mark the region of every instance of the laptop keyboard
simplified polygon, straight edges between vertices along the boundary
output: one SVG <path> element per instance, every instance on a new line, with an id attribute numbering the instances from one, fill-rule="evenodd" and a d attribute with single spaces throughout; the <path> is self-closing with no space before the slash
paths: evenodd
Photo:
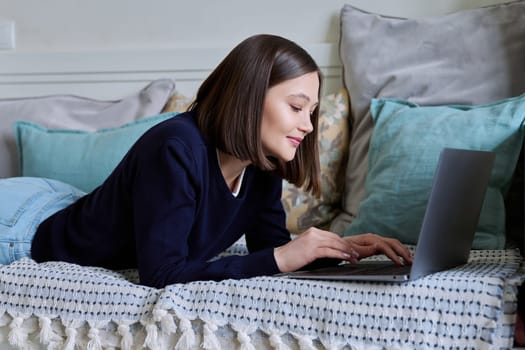
<path id="1" fill-rule="evenodd" d="M 306 271 L 310 275 L 326 275 L 327 273 L 341 275 L 353 275 L 357 274 L 362 275 L 391 275 L 408 274 L 410 271 L 410 265 L 399 266 L 388 262 L 363 262 L 358 264 L 345 264 L 335 267 L 325 268 L 316 270 Z"/>

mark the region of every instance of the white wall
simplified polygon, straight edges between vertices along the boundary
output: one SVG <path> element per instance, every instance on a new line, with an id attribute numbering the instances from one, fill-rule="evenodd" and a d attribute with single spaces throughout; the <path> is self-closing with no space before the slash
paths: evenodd
<path id="1" fill-rule="evenodd" d="M 16 47 L 14 52 L 56 51 L 196 47 L 230 47 L 249 35 L 264 32 L 282 35 L 301 43 L 338 42 L 338 17 L 340 8 L 347 2 L 366 10 L 395 16 L 414 17 L 439 14 L 501 2 L 506 0 L 441 0 L 437 1 L 423 0 L 267 0 L 261 1 L 239 0 L 32 0 L 0 0 L 0 18 L 16 21 Z"/>

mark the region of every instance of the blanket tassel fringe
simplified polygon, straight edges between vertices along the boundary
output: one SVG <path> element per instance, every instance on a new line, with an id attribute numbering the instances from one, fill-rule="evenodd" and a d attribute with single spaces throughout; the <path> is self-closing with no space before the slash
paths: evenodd
<path id="1" fill-rule="evenodd" d="M 144 347 L 153 350 L 160 350 L 160 347 L 158 341 L 158 326 L 153 322 L 144 322 L 142 323 L 145 328 L 146 333 L 146 337 L 144 341 Z"/>
<path id="2" fill-rule="evenodd" d="M 151 318 L 140 322 L 147 333 L 142 347 L 154 350 L 161 350 L 161 345 L 159 341 L 161 335 L 170 335 L 180 331 L 180 336 L 174 348 L 176 350 L 186 350 L 193 349 L 197 342 L 196 335 L 192 326 L 192 322 L 189 318 L 178 315 L 175 316 L 166 310 L 156 309 Z M 38 321 L 39 328 L 38 337 L 39 342 L 49 348 L 54 348 L 60 344 L 60 348 L 64 350 L 75 350 L 80 326 L 79 321 L 71 321 L 64 324 L 65 337 L 61 337 L 53 330 L 51 317 L 39 316 Z M 24 326 L 24 317 L 19 315 L 11 316 L 7 338 L 9 344 L 15 348 L 24 348 L 27 344 L 29 335 L 28 331 Z M 203 319 L 203 332 L 200 347 L 205 350 L 219 350 L 223 348 L 216 334 L 220 326 L 215 321 Z M 117 325 L 117 332 L 120 337 L 119 348 L 123 350 L 132 350 L 134 346 L 134 338 L 130 322 L 122 322 Z M 105 325 L 87 322 L 89 326 L 87 334 L 88 340 L 86 350 L 102 350 L 104 346 L 101 337 L 100 330 Z M 236 332 L 236 336 L 239 343 L 239 350 L 256 350 L 251 341 L 250 330 L 243 327 L 237 327 L 232 325 L 232 329 Z M 289 346 L 285 344 L 282 336 L 279 332 L 272 330 L 267 332 L 271 347 L 276 350 L 290 350 Z M 291 335 L 296 339 L 299 350 L 316 350 L 311 337 L 295 333 Z M 178 326 L 174 320 L 178 318 Z"/>
<path id="3" fill-rule="evenodd" d="M 120 323 L 117 328 L 117 332 L 120 336 L 121 337 L 120 344 L 120 348 L 123 350 L 131 350 L 133 345 L 133 336 L 130 327 L 130 325 L 125 323 Z"/>
<path id="4" fill-rule="evenodd" d="M 298 344 L 300 350 L 316 350 L 316 348 L 313 343 L 313 339 L 310 337 L 304 335 L 300 335 L 295 333 L 293 333 L 294 338 L 297 340 Z"/>
<path id="5" fill-rule="evenodd" d="M 42 316 L 38 318 L 39 328 L 40 328 L 39 337 L 39 342 L 44 345 L 50 345 L 51 341 L 52 341 L 53 331 L 51 325 L 52 322 L 50 318 Z"/>
<path id="6" fill-rule="evenodd" d="M 9 344 L 17 348 L 23 348 L 26 344 L 28 338 L 28 334 L 26 330 L 24 330 L 23 325 L 24 318 L 19 316 L 15 316 L 9 325 L 10 331 L 9 329 L 8 340 Z"/>
<path id="7" fill-rule="evenodd" d="M 100 335 L 99 327 L 103 327 L 103 325 L 91 324 L 89 324 L 90 327 L 87 335 L 88 335 L 89 340 L 87 346 L 87 350 L 102 350 L 102 343 Z"/>
<path id="8" fill-rule="evenodd" d="M 67 320 L 69 321 L 64 321 L 63 324 L 65 328 L 65 335 L 66 337 L 62 350 L 75 350 L 75 345 L 77 341 L 78 329 L 83 325 L 83 321 L 75 320 Z"/>
<path id="9" fill-rule="evenodd" d="M 175 350 L 183 350 L 192 349 L 196 342 L 196 337 L 192 327 L 191 322 L 188 318 L 178 316 L 180 320 L 179 323 L 179 327 L 182 333 L 180 337 L 175 346 Z"/>
<path id="10" fill-rule="evenodd" d="M 168 334 L 175 333 L 177 329 L 177 325 L 176 325 L 172 316 L 168 311 L 161 309 L 155 309 L 153 312 L 153 320 L 158 323 L 160 323 L 161 329 L 164 334 Z"/>
<path id="11" fill-rule="evenodd" d="M 270 333 L 269 341 L 271 346 L 276 350 L 290 350 L 290 348 L 284 343 L 280 334 L 274 331 Z"/>
<path id="12" fill-rule="evenodd" d="M 237 340 L 239 341 L 240 347 L 239 345 L 239 350 L 256 350 L 252 343 L 247 331 L 243 329 L 236 327 L 232 325 L 232 329 L 237 333 Z"/>
<path id="13" fill-rule="evenodd" d="M 221 346 L 219 341 L 215 334 L 215 332 L 218 330 L 218 326 L 214 323 L 210 321 L 204 321 L 203 330 L 203 341 L 201 345 L 202 348 L 206 350 L 221 350 Z"/>

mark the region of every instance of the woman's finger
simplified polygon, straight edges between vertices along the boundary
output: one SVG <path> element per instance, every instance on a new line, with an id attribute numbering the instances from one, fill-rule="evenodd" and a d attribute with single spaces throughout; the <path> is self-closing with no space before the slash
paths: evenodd
<path id="1" fill-rule="evenodd" d="M 410 264 L 411 264 L 413 260 L 411 251 L 403 244 L 397 240 L 394 240 L 391 244 L 397 255 L 402 257 L 404 261 Z"/>
<path id="2" fill-rule="evenodd" d="M 341 251 L 348 254 L 352 257 L 358 258 L 359 254 L 355 249 L 354 245 L 350 243 L 337 234 L 329 231 L 326 231 L 314 228 L 313 227 L 299 236 L 309 240 L 316 246 L 322 248 L 329 248 Z"/>
<path id="3" fill-rule="evenodd" d="M 365 234 L 349 237 L 345 237 L 355 245 L 355 249 L 359 252 L 361 257 L 366 257 L 382 253 L 392 260 L 397 264 L 403 264 L 403 262 L 412 263 L 412 255 L 406 246 L 401 243 L 397 239 L 387 238 L 374 234 L 367 233 L 369 234 Z M 400 258 L 403 258 L 403 261 Z"/>

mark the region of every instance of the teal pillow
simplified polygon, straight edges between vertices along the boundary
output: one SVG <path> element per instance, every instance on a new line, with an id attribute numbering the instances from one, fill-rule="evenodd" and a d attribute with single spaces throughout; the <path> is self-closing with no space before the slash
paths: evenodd
<path id="1" fill-rule="evenodd" d="M 33 123 L 21 121 L 14 124 L 15 134 L 19 155 L 21 176 L 41 177 L 55 179 L 72 185 L 88 193 L 102 183 L 112 171 L 135 142 L 145 131 L 162 121 L 175 116 L 178 112 L 169 112 L 146 118 L 118 127 L 101 129 L 95 132 L 76 130 L 48 129 Z"/>
<path id="2" fill-rule="evenodd" d="M 504 195 L 510 184 L 524 138 L 525 94 L 490 104 L 471 106 L 462 105 L 422 106 L 409 102 L 395 99 L 373 99 L 371 103 L 371 113 L 374 124 L 369 151 L 369 164 L 365 187 L 366 196 L 360 205 L 357 217 L 342 235 L 349 235 L 371 232 L 398 239 L 407 244 L 416 244 L 439 154 L 444 147 L 461 148 L 479 150 L 491 150 L 496 152 L 496 160 L 483 206 L 473 245 L 473 249 L 500 249 L 505 247 L 505 218 Z"/>

